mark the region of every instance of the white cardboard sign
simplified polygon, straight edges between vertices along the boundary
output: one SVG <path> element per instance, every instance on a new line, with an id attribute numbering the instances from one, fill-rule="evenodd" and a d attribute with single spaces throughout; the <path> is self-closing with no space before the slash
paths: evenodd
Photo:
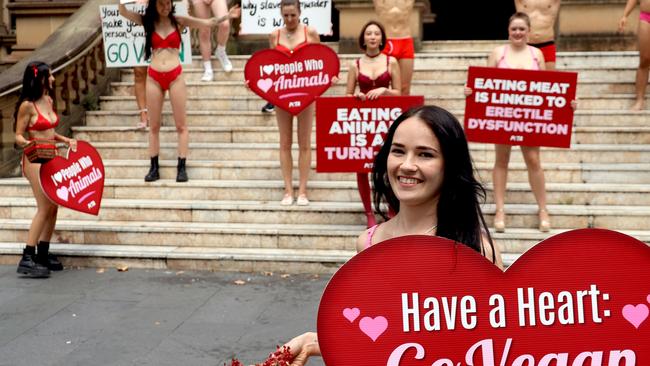
<path id="1" fill-rule="evenodd" d="M 242 0 L 241 5 L 242 9 L 240 34 L 269 34 L 275 29 L 284 25 L 280 10 L 280 0 Z M 300 0 L 301 11 L 300 18 L 302 23 L 314 27 L 321 35 L 331 35 L 332 31 L 331 14 L 332 0 Z"/>

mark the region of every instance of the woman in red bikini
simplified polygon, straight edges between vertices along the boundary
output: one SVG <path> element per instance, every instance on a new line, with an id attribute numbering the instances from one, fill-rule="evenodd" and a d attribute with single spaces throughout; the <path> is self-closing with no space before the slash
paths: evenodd
<path id="1" fill-rule="evenodd" d="M 144 180 L 148 182 L 159 180 L 159 153 L 160 147 L 159 134 L 161 123 L 162 109 L 165 93 L 168 89 L 178 137 L 178 149 L 177 182 L 186 182 L 188 178 L 186 170 L 186 159 L 188 154 L 189 136 L 186 120 L 186 87 L 182 72 L 179 55 L 181 40 L 180 30 L 184 27 L 207 28 L 216 26 L 220 23 L 232 18 L 237 18 L 240 14 L 240 8 L 236 6 L 230 9 L 228 14 L 220 18 L 201 19 L 188 16 L 175 15 L 171 0 L 149 0 L 144 16 L 130 11 L 120 2 L 119 9 L 121 15 L 137 24 L 143 25 L 146 33 L 145 52 L 145 57 L 150 60 L 146 85 L 146 100 L 150 123 L 149 138 L 149 154 L 151 161 L 150 169 Z"/>
<path id="2" fill-rule="evenodd" d="M 28 64 L 24 74 L 21 94 L 16 105 L 15 118 L 15 143 L 22 148 L 29 144 L 31 140 L 50 140 L 54 142 L 58 141 L 68 144 L 72 150 L 76 150 L 76 140 L 57 134 L 55 130 L 59 122 L 52 98 L 54 94 L 54 78 L 51 73 L 51 67 L 43 62 L 33 61 Z M 16 272 L 33 277 L 48 277 L 51 270 L 58 271 L 64 268 L 55 256 L 49 253 L 49 245 L 56 223 L 58 207 L 47 198 L 40 185 L 39 173 L 41 164 L 37 163 L 31 163 L 23 154 L 22 163 L 23 174 L 30 183 L 37 205 L 37 210 L 30 226 L 25 248 Z"/>
<path id="3" fill-rule="evenodd" d="M 631 110 L 643 110 L 645 107 L 645 94 L 650 68 L 650 0 L 628 0 L 625 7 L 623 15 L 619 22 L 619 32 L 623 32 L 626 26 L 628 16 L 636 6 L 637 2 L 640 2 L 640 16 L 637 33 L 639 52 L 639 64 L 636 75 L 636 102 L 632 105 Z"/>
<path id="4" fill-rule="evenodd" d="M 373 100 L 383 95 L 400 95 L 400 69 L 397 60 L 393 57 L 382 53 L 386 43 L 386 34 L 382 25 L 375 21 L 370 21 L 363 26 L 359 37 L 359 47 L 365 54 L 360 58 L 350 63 L 348 71 L 346 95 L 355 96 L 363 100 Z M 371 196 L 368 175 L 364 173 L 357 173 L 358 188 L 367 219 L 367 226 L 371 227 L 376 224 L 375 217 L 372 209 L 370 197 Z M 359 92 L 354 93 L 358 84 Z"/>
<path id="5" fill-rule="evenodd" d="M 376 157 L 373 170 L 374 196 L 377 208 L 382 201 L 397 214 L 389 220 L 387 211 L 380 212 L 387 221 L 365 231 L 358 237 L 356 246 L 358 253 L 379 242 L 406 235 L 428 235 L 444 237 L 464 244 L 480 253 L 499 267 L 503 267 L 499 250 L 493 243 L 479 205 L 485 198 L 485 190 L 475 178 L 467 141 L 460 123 L 451 113 L 438 107 L 424 106 L 406 112 L 391 125 L 384 144 Z M 286 344 L 295 357 L 291 366 L 304 366 L 309 357 L 320 354 L 316 332 L 309 332 L 296 337 Z"/>
<path id="6" fill-rule="evenodd" d="M 275 30 L 269 36 L 270 47 L 289 54 L 310 43 L 320 43 L 319 33 L 313 28 L 300 23 L 300 0 L 281 0 L 280 9 L 285 26 Z M 298 124 L 298 134 L 299 156 L 298 160 L 299 180 L 298 194 L 296 204 L 304 206 L 309 204 L 307 193 L 307 184 L 311 162 L 311 136 L 314 118 L 314 104 L 312 103 L 297 116 Z M 292 178 L 293 161 L 292 157 L 293 117 L 290 113 L 278 108 L 276 112 L 276 118 L 280 134 L 280 162 L 284 185 L 284 194 L 280 205 L 291 205 L 294 201 L 294 196 Z"/>

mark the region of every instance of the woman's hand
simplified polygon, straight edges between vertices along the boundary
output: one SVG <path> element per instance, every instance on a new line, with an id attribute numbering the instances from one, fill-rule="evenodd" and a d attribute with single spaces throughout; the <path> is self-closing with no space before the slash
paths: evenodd
<path id="1" fill-rule="evenodd" d="M 248 90 L 252 90 L 250 88 L 250 82 L 249 80 L 245 80 L 245 85 Z"/>
<path id="2" fill-rule="evenodd" d="M 625 29 L 627 22 L 627 18 L 628 17 L 624 16 L 619 20 L 618 27 L 618 31 L 619 33 L 623 33 Z"/>
<path id="3" fill-rule="evenodd" d="M 75 139 L 68 139 L 66 142 L 71 150 L 74 152 L 76 152 L 77 148 L 77 140 Z"/>
<path id="4" fill-rule="evenodd" d="M 379 96 L 384 95 L 384 94 L 387 90 L 387 88 L 383 87 L 379 87 L 381 88 L 377 88 L 370 91 L 366 94 L 366 99 L 371 100 L 379 99 L 378 98 Z"/>
<path id="5" fill-rule="evenodd" d="M 464 94 L 467 98 L 468 97 L 471 95 L 472 95 L 473 91 L 471 88 L 466 85 L 464 87 Z"/>
<path id="6" fill-rule="evenodd" d="M 307 332 L 290 340 L 285 346 L 289 347 L 289 350 L 294 357 L 294 359 L 290 366 L 302 366 L 306 365 L 308 358 L 312 356 L 321 355 L 316 332 Z"/>
<path id="7" fill-rule="evenodd" d="M 573 111 L 576 111 L 578 107 L 578 100 L 577 98 L 573 100 L 572 100 L 570 104 Z"/>
<path id="8" fill-rule="evenodd" d="M 337 75 L 333 75 L 335 76 L 332 76 L 331 81 L 331 85 L 333 85 L 339 82 L 340 80 L 338 76 Z"/>
<path id="9" fill-rule="evenodd" d="M 229 9 L 228 16 L 231 19 L 239 18 L 241 14 L 241 9 L 239 5 L 235 5 Z"/>
<path id="10" fill-rule="evenodd" d="M 366 99 L 366 94 L 365 94 L 361 92 L 357 92 L 359 93 L 355 93 L 354 96 L 355 97 L 363 101 L 367 100 Z"/>

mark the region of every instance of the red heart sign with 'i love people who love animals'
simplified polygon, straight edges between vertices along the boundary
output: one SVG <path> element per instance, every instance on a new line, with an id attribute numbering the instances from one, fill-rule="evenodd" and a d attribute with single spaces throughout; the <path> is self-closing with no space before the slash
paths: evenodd
<path id="1" fill-rule="evenodd" d="M 104 187 L 104 180 L 105 174 L 102 160 L 96 149 L 86 141 L 78 141 L 76 151 L 68 150 L 67 157 L 58 156 L 46 163 L 41 165 L 40 172 L 40 182 L 43 190 L 49 199 L 58 205 L 82 212 L 97 215 L 99 211 Z"/>
<path id="2" fill-rule="evenodd" d="M 603 229 L 581 229 L 556 235 L 532 247 L 504 272 L 472 249 L 443 238 L 424 236 L 399 237 L 377 244 L 352 258 L 333 276 L 322 297 L 318 314 L 318 337 L 325 364 L 333 366 L 476 366 L 650 366 L 650 249 L 646 244 L 623 234 Z"/>
<path id="3" fill-rule="evenodd" d="M 333 77 L 338 76 L 340 68 L 339 56 L 330 48 L 321 44 L 307 44 L 291 53 L 287 53 L 274 49 L 261 50 L 252 55 L 246 64 L 244 72 L 246 81 L 251 90 L 264 99 L 295 116 L 310 105 L 316 98 L 324 93 L 331 85 Z"/>

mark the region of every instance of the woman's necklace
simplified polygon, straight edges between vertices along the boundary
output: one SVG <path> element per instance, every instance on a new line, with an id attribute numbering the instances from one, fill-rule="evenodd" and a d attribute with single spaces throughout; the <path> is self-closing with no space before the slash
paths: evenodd
<path id="1" fill-rule="evenodd" d="M 436 230 L 438 226 L 437 224 L 435 225 L 434 225 L 430 228 L 425 231 L 424 234 L 427 235 L 433 235 L 434 230 Z"/>
<path id="2" fill-rule="evenodd" d="M 287 29 L 285 27 L 286 32 L 286 36 L 288 40 L 291 40 L 293 36 L 294 36 L 298 29 L 298 27 L 291 32 Z"/>
<path id="3" fill-rule="evenodd" d="M 365 53 L 366 58 L 366 62 L 371 63 L 373 63 L 379 60 L 378 57 L 381 53 L 377 53 L 376 55 L 370 55 L 367 53 Z"/>

